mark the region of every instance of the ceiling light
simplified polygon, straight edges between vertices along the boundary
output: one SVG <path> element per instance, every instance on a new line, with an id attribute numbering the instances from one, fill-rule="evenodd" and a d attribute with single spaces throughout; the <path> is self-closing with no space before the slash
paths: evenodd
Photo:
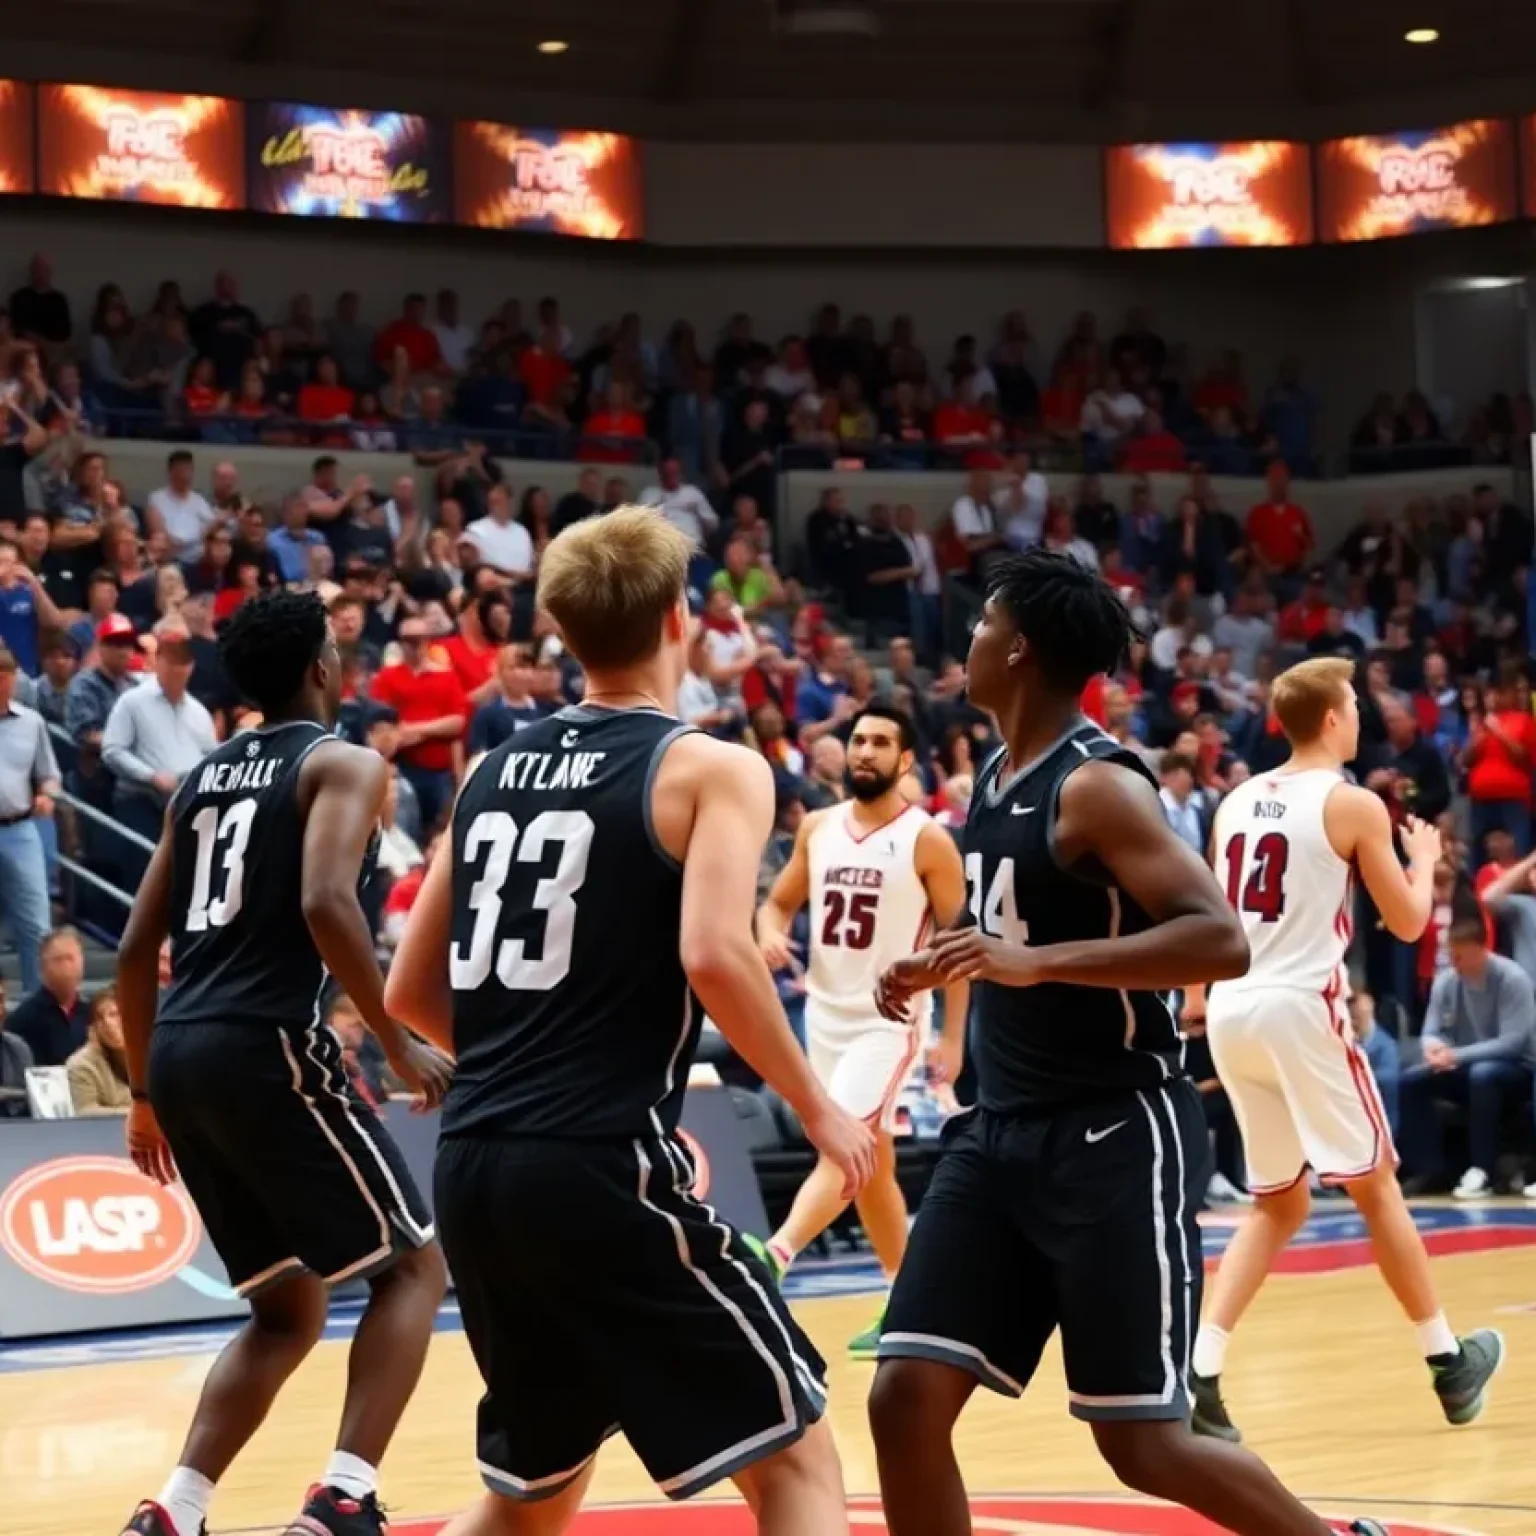
<path id="1" fill-rule="evenodd" d="M 1411 44 L 1423 45 L 1432 44 L 1439 40 L 1440 34 L 1437 29 L 1429 27 L 1411 29 L 1405 33 L 1405 41 Z"/>
<path id="2" fill-rule="evenodd" d="M 537 44 L 537 51 L 542 54 L 551 56 L 562 54 L 568 51 L 570 45 L 567 41 L 558 39 L 543 40 Z"/>

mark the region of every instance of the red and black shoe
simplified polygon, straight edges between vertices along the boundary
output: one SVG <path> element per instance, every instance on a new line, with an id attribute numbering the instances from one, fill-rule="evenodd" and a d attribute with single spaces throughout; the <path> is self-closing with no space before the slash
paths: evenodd
<path id="1" fill-rule="evenodd" d="M 385 1512 L 374 1493 L 357 1499 L 322 1484 L 315 1484 L 309 1489 L 303 1510 L 286 1529 L 284 1536 L 385 1536 L 388 1526 Z"/>
<path id="2" fill-rule="evenodd" d="M 122 1531 L 121 1536 L 180 1536 L 167 1511 L 157 1501 L 145 1500 L 138 1506 L 129 1522 Z M 206 1536 L 206 1524 L 200 1526 L 201 1536 Z"/>

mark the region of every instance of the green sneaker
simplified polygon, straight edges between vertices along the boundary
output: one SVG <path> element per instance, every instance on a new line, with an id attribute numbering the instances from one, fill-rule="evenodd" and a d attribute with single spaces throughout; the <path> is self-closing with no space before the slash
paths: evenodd
<path id="1" fill-rule="evenodd" d="M 849 1342 L 848 1351 L 850 1358 L 863 1361 L 872 1361 L 878 1358 L 878 1348 L 883 1327 L 885 1314 L 883 1309 L 880 1315 L 869 1328 L 857 1335 Z"/>
<path id="2" fill-rule="evenodd" d="M 764 1241 L 752 1234 L 742 1233 L 742 1240 L 749 1249 L 759 1260 L 767 1271 L 776 1288 L 780 1286 L 785 1272 L 785 1267 Z"/>
<path id="3" fill-rule="evenodd" d="M 1457 1356 L 1430 1362 L 1435 1388 L 1447 1421 L 1454 1426 L 1468 1425 L 1479 1417 L 1486 1403 L 1488 1385 L 1503 1363 L 1505 1350 L 1503 1336 L 1495 1329 L 1480 1329 L 1458 1340 L 1460 1347 Z"/>
<path id="4" fill-rule="evenodd" d="M 1242 1443 L 1242 1434 L 1229 1417 L 1222 1398 L 1219 1376 L 1201 1377 L 1191 1372 L 1189 1379 L 1192 1399 L 1191 1428 L 1196 1435 L 1219 1439 L 1232 1444 Z"/>

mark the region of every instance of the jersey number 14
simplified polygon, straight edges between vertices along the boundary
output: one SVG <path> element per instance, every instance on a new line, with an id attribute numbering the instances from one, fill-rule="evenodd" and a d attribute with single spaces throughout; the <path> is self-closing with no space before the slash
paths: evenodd
<path id="1" fill-rule="evenodd" d="M 1015 861 L 1008 856 L 1000 860 L 983 899 L 984 861 L 980 851 L 966 853 L 965 860 L 969 909 L 976 926 L 987 936 L 1001 939 L 1007 943 L 1023 945 L 1028 942 L 1028 924 L 1018 917 L 1015 890 Z"/>
<path id="2" fill-rule="evenodd" d="M 1289 846 L 1287 836 L 1276 831 L 1261 835 L 1254 844 L 1251 870 L 1246 885 L 1242 881 L 1247 841 L 1246 834 L 1235 834 L 1226 846 L 1227 878 L 1226 894 L 1230 905 L 1241 912 L 1258 914 L 1263 922 L 1272 923 L 1279 920 L 1285 909 L 1284 877 L 1288 866 Z"/>

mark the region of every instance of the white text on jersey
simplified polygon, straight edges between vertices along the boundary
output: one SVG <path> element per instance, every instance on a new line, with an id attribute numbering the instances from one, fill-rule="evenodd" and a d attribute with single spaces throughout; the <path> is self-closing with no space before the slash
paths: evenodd
<path id="1" fill-rule="evenodd" d="M 269 788 L 285 761 L 282 756 L 248 761 L 210 764 L 204 767 L 198 781 L 197 791 L 198 795 L 258 790 Z"/>
<path id="2" fill-rule="evenodd" d="M 607 752 L 582 751 L 559 757 L 547 752 L 513 752 L 505 759 L 499 779 L 499 788 L 511 790 L 548 790 L 581 789 L 589 787 Z"/>

